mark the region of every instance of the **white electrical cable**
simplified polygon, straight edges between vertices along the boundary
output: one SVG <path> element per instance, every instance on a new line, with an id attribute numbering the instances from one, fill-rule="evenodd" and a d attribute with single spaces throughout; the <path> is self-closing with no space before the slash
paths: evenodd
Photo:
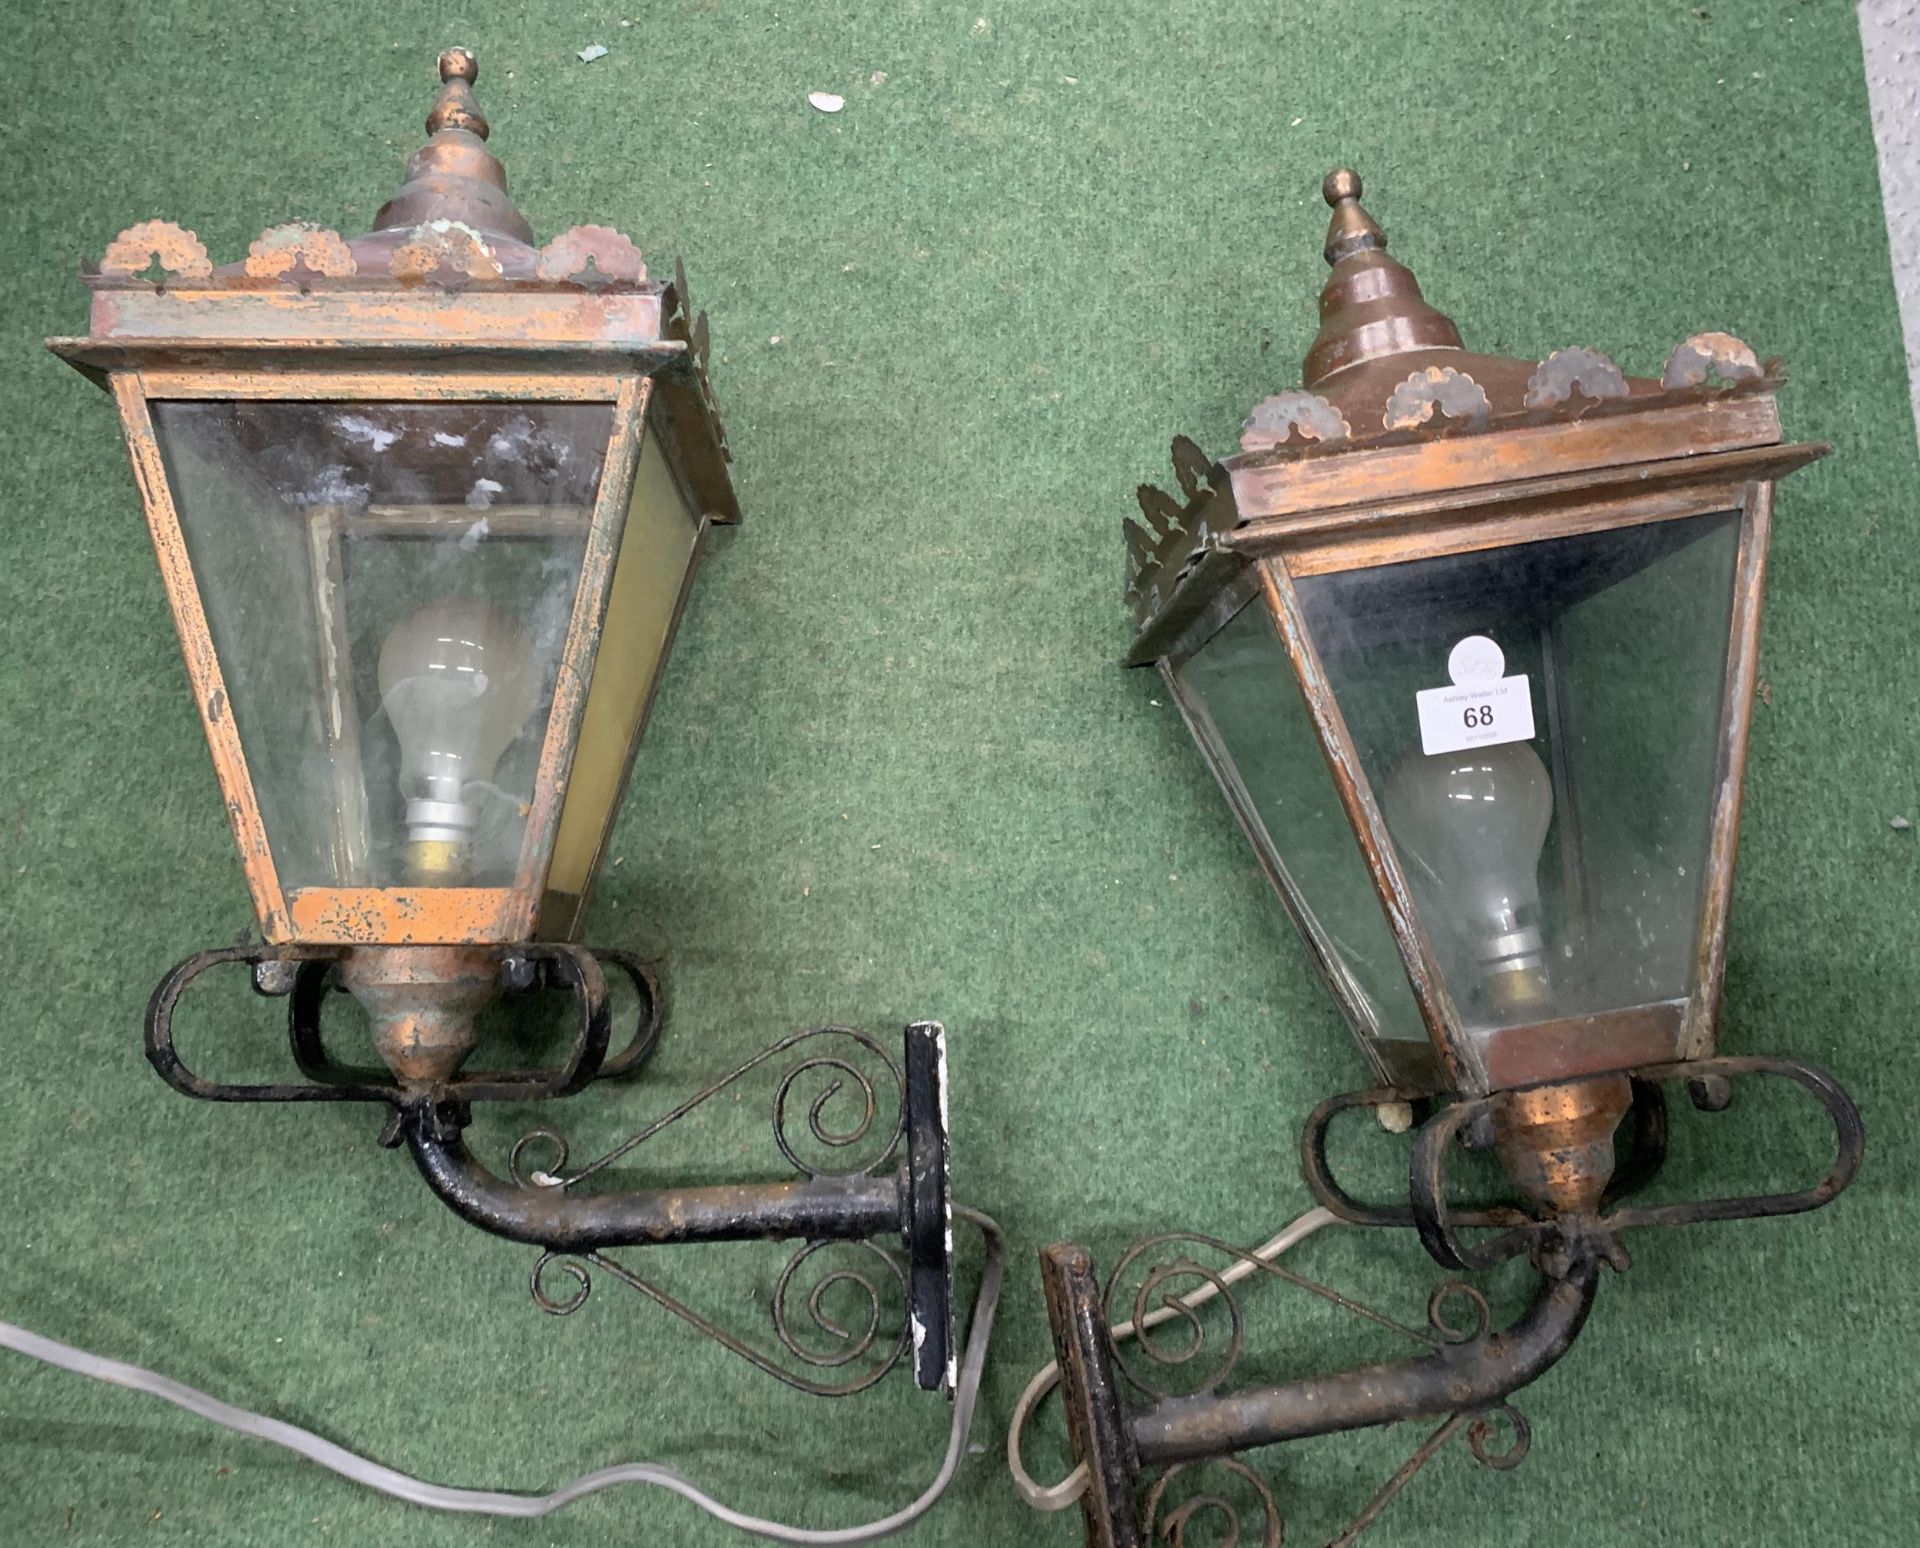
<path id="1" fill-rule="evenodd" d="M 364 1486 L 413 1504 L 440 1510 L 514 1518 L 542 1518 L 591 1493 L 625 1483 L 649 1484 L 673 1491 L 721 1521 L 744 1532 L 787 1544 L 847 1548 L 888 1537 L 920 1519 L 938 1500 L 958 1470 L 970 1428 L 1005 1272 L 1005 1235 L 997 1223 L 980 1212 L 955 1205 L 954 1215 L 972 1222 L 984 1235 L 987 1251 L 964 1358 L 956 1380 L 949 1441 L 941 1467 L 929 1487 L 908 1506 L 868 1525 L 839 1529 L 803 1529 L 756 1517 L 723 1505 L 678 1472 L 654 1463 L 626 1463 L 587 1473 L 549 1493 L 538 1495 L 448 1487 L 425 1482 L 374 1462 L 299 1427 L 234 1406 L 138 1366 L 108 1359 L 0 1321 L 0 1345 L 64 1370 L 158 1397 L 233 1431 L 278 1445 Z"/>
<path id="2" fill-rule="evenodd" d="M 1145 1316 L 1139 1328 L 1129 1321 L 1113 1326 L 1110 1337 L 1117 1343 L 1207 1303 L 1233 1284 L 1238 1283 L 1326 1226 L 1339 1223 L 1338 1217 L 1322 1207 L 1309 1210 L 1252 1252 L 1249 1259 L 1239 1259 L 1221 1275 L 1218 1283 L 1208 1281 L 1178 1299 L 1177 1304 L 1164 1305 Z M 1088 1487 L 1088 1470 L 1084 1461 L 1056 1485 L 1040 1486 L 1025 1469 L 1021 1452 L 1024 1429 L 1038 1403 L 1059 1383 L 1059 1367 L 1055 1361 L 1041 1368 L 1026 1386 L 1015 1407 L 1006 1441 L 1006 1462 L 1018 1492 L 1029 1506 L 1044 1512 L 1062 1511 L 1075 1503 Z"/>

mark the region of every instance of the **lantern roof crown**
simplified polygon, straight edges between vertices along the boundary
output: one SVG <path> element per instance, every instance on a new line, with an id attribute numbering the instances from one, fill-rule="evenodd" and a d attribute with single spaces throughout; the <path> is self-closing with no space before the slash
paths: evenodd
<path id="1" fill-rule="evenodd" d="M 379 208 L 371 231 L 351 238 L 311 222 L 280 223 L 260 233 L 241 260 L 217 266 L 195 233 L 165 219 L 144 221 L 118 234 L 99 261 L 80 265 L 93 298 L 90 335 L 47 340 L 50 349 L 104 386 L 111 372 L 129 370 L 280 383 L 312 371 L 372 371 L 379 380 L 461 369 L 495 397 L 568 376 L 604 385 L 634 371 L 660 377 L 665 437 L 676 444 L 714 520 L 737 520 L 738 510 L 724 466 L 731 458 L 710 377 L 708 319 L 694 304 L 679 262 L 666 278 L 651 277 L 639 248 L 621 232 L 602 225 L 575 225 L 541 246 L 508 195 L 506 172 L 488 145 L 490 126 L 473 93 L 479 66 L 472 50 L 455 47 L 438 55 L 439 91 L 426 120 L 427 142 L 408 160 L 406 182 Z"/>
<path id="2" fill-rule="evenodd" d="M 1460 350 L 1461 337 L 1453 321 L 1426 302 L 1412 271 L 1387 254 L 1387 237 L 1359 202 L 1364 187 L 1357 172 L 1338 168 L 1324 179 L 1321 194 L 1332 210 L 1323 254 L 1332 271 L 1320 296 L 1321 329 L 1302 365 L 1306 386 L 1317 387 L 1338 373 L 1379 358 L 1422 350 Z"/>
<path id="3" fill-rule="evenodd" d="M 439 54 L 440 89 L 426 120 L 428 141 L 408 160 L 406 182 L 378 209 L 372 230 L 350 239 L 312 222 L 296 221 L 270 227 L 255 239 L 243 260 L 216 266 L 196 234 L 164 219 L 143 222 L 120 233 L 97 264 L 82 264 L 83 276 L 94 292 L 137 296 L 296 291 L 303 297 L 339 291 L 544 292 L 684 299 L 684 289 L 650 278 L 641 252 L 629 238 L 608 226 L 575 225 L 542 246 L 508 194 L 506 170 L 489 146 L 490 126 L 473 93 L 479 66 L 473 51 L 455 46 Z M 105 310 L 109 322 L 149 310 L 138 301 L 112 301 Z"/>
<path id="4" fill-rule="evenodd" d="M 1362 205 L 1362 179 L 1344 167 L 1327 174 L 1321 189 L 1331 212 L 1323 253 L 1331 270 L 1319 299 L 1321 326 L 1303 361 L 1303 385 L 1264 398 L 1243 422 L 1239 453 L 1216 461 L 1187 437 L 1172 443 L 1177 494 L 1143 483 L 1137 493 L 1144 522 L 1126 521 L 1126 596 L 1142 628 L 1129 659 L 1147 661 L 1205 609 L 1205 600 L 1233 567 L 1226 560 L 1291 543 L 1394 531 L 1454 512 L 1487 511 L 1598 484 L 1662 484 L 1712 474 L 1759 476 L 1821 456 L 1827 448 L 1784 444 L 1774 399 L 1785 372 L 1724 331 L 1696 333 L 1673 348 L 1659 377 L 1628 376 L 1604 353 L 1576 345 L 1533 360 L 1471 353 L 1453 321 L 1428 301 L 1411 269 L 1388 252 L 1386 233 Z M 1209 553 L 1221 559 L 1190 585 Z"/>
<path id="5" fill-rule="evenodd" d="M 537 261 L 532 227 L 509 199 L 505 169 L 486 145 L 491 129 L 471 89 L 478 78 L 478 62 L 471 50 L 457 47 L 444 50 L 437 61 L 442 85 L 425 123 L 430 140 L 409 159 L 407 183 L 376 213 L 373 233 L 349 243 L 357 255 L 398 244 L 388 233 L 402 233 L 435 221 L 454 222 L 483 236 L 514 273 L 531 273 Z"/>

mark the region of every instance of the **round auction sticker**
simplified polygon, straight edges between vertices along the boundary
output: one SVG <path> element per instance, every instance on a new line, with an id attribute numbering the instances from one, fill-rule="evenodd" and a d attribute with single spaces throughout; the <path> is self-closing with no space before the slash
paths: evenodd
<path id="1" fill-rule="evenodd" d="M 1453 684 L 1463 686 L 1471 683 L 1496 681 L 1504 675 L 1504 655 L 1497 643 L 1488 636 L 1474 635 L 1463 638 L 1453 646 L 1448 659 L 1448 671 Z"/>

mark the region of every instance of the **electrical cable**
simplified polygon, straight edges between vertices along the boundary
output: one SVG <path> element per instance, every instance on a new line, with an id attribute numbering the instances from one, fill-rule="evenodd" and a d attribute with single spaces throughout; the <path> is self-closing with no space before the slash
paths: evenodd
<path id="1" fill-rule="evenodd" d="M 1306 1212 L 1250 1254 L 1231 1265 L 1216 1282 L 1210 1281 L 1148 1314 L 1138 1327 L 1130 1321 L 1113 1326 L 1110 1337 L 1116 1344 L 1203 1305 L 1320 1230 L 1339 1221 L 1329 1210 L 1317 1207 Z M 1034 1374 L 1016 1403 L 1007 1436 L 1005 1460 L 1017 1490 L 1028 1505 L 1045 1513 L 1070 1508 L 1087 1489 L 1088 1471 L 1084 1461 L 1056 1485 L 1040 1486 L 1025 1469 L 1022 1456 L 1023 1431 L 1038 1403 L 1059 1383 L 1058 1362 L 1051 1362 Z"/>
<path id="2" fill-rule="evenodd" d="M 432 1484 L 376 1463 L 302 1428 L 231 1405 L 144 1368 L 106 1358 L 0 1321 L 0 1345 L 61 1369 L 160 1398 L 230 1430 L 275 1444 L 368 1488 L 410 1503 L 444 1511 L 512 1518 L 542 1518 L 587 1495 L 621 1484 L 649 1484 L 676 1493 L 717 1519 L 744 1532 L 786 1544 L 841 1548 L 878 1541 L 915 1523 L 933 1507 L 955 1476 L 968 1438 L 1005 1273 L 1006 1247 L 1004 1230 L 986 1214 L 956 1204 L 953 1214 L 980 1229 L 986 1244 L 986 1260 L 976 1294 L 966 1350 L 956 1379 L 949 1439 L 942 1465 L 928 1488 L 907 1507 L 866 1525 L 836 1529 L 805 1529 L 761 1518 L 723 1505 L 679 1472 L 655 1463 L 625 1463 L 587 1473 L 544 1495 L 470 1489 Z"/>

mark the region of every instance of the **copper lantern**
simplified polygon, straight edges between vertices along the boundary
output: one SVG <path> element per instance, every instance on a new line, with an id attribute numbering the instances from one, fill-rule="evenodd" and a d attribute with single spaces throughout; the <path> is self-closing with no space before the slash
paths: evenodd
<path id="1" fill-rule="evenodd" d="M 439 57 L 440 90 L 404 185 L 356 239 L 303 223 L 265 230 L 242 261 L 216 267 L 194 234 L 159 220 L 124 231 L 87 275 L 92 333 L 49 346 L 113 395 L 262 938 L 196 955 L 166 975 L 147 1010 L 147 1057 L 175 1090 L 210 1101 L 375 1102 L 392 1110 L 382 1142 L 407 1146 L 429 1186 L 480 1228 L 542 1249 L 535 1299 L 564 1312 L 595 1270 L 649 1288 L 604 1253 L 622 1245 L 780 1238 L 802 1244 L 776 1289 L 773 1323 L 798 1372 L 757 1354 L 754 1363 L 811 1392 L 855 1392 L 904 1360 L 928 1389 L 953 1385 L 943 1038 L 938 1023 L 916 1023 L 893 1054 L 865 1033 L 835 1026 L 789 1035 L 597 1162 L 572 1166 L 550 1130 L 527 1136 L 500 1177 L 464 1147 L 472 1103 L 559 1097 L 643 1066 L 659 1034 L 660 996 L 646 963 L 574 942 L 710 524 L 738 519 L 726 438 L 708 377 L 707 327 L 681 273 L 651 276 L 633 242 L 606 226 L 577 226 L 541 246 L 512 202 L 473 93 L 474 55 L 455 48 Z M 646 1137 L 776 1059 L 793 1064 L 772 1102 L 777 1151 L 800 1175 L 776 1182 L 614 1191 L 588 1182 Z M 239 962 L 264 994 L 286 997 L 297 1081 L 235 1085 L 190 1069 L 172 1036 L 181 991 L 215 965 Z M 570 996 L 575 1032 L 563 1060 L 538 1069 L 472 1069 L 477 1014 L 495 998 L 544 988 Z M 831 1243 L 869 1250 L 877 1273 L 829 1272 L 874 1294 L 871 1323 L 822 1321 L 801 1266 Z M 321 1013 L 336 990 L 365 1006 L 384 1069 L 349 1066 L 328 1052 Z M 630 980 L 640 1005 L 633 1033 L 613 1049 L 608 976 Z M 829 1348 L 802 1347 L 782 1297 L 806 1302 Z M 904 1300 L 893 1334 L 878 1302 L 892 1283 Z M 661 1301 L 706 1333 L 717 1330 L 670 1299 Z"/>
<path id="2" fill-rule="evenodd" d="M 1373 1087 L 1324 1101 L 1307 1122 L 1300 1153 L 1310 1191 L 1337 1220 L 1414 1229 L 1444 1268 L 1477 1270 L 1525 1253 L 1542 1273 L 1536 1301 L 1516 1325 L 1475 1335 L 1423 1359 L 1273 1387 L 1165 1396 L 1136 1414 L 1120 1406 L 1119 1307 L 1138 1325 L 1181 1275 L 1223 1281 L 1191 1260 L 1198 1241 L 1254 1272 L 1253 1255 L 1183 1232 L 1142 1244 L 1121 1260 L 1142 1290 L 1096 1286 L 1088 1253 L 1062 1245 L 1043 1259 L 1091 1543 L 1144 1543 L 1170 1474 L 1135 1511 L 1140 1470 L 1222 1458 L 1248 1446 L 1425 1416 L 1478 1424 L 1566 1351 L 1586 1317 L 1603 1266 L 1625 1269 L 1627 1228 L 1795 1212 L 1823 1205 L 1850 1182 L 1862 1155 L 1858 1110 L 1829 1075 L 1796 1059 L 1718 1055 L 1716 1038 L 1768 543 L 1777 481 L 1830 449 L 1785 438 L 1776 402 L 1783 371 L 1725 333 L 1701 333 L 1674 347 L 1658 377 L 1633 377 L 1590 347 L 1516 360 L 1471 353 L 1360 204 L 1361 179 L 1344 169 L 1326 178 L 1328 275 L 1301 388 L 1266 398 L 1245 422 L 1239 453 L 1217 462 L 1184 437 L 1172 443 L 1177 494 L 1145 486 L 1125 530 L 1132 666 L 1156 666 L 1372 1071 Z M 1785 1193 L 1651 1205 L 1635 1198 L 1665 1157 L 1665 1087 L 1683 1088 L 1703 1110 L 1724 1108 L 1737 1076 L 1788 1079 L 1823 1105 L 1837 1135 L 1834 1165 L 1814 1186 Z M 1413 1135 L 1405 1202 L 1362 1203 L 1328 1166 L 1327 1127 L 1353 1109 Z M 1466 1207 L 1450 1196 L 1447 1160 L 1461 1145 L 1495 1152 L 1517 1197 Z M 1356 1534 L 1430 1454 L 1428 1448 L 1360 1516 Z"/>
<path id="3" fill-rule="evenodd" d="M 632 243 L 607 227 L 575 227 L 541 248 L 511 201 L 472 93 L 473 57 L 449 51 L 427 143 L 368 234 L 350 241 L 310 225 L 267 230 L 242 262 L 215 268 L 193 234 L 159 221 L 122 233 L 90 276 L 93 335 L 52 341 L 52 349 L 109 388 L 117 405 L 261 930 L 269 943 L 326 945 L 494 943 L 573 937 L 709 522 L 737 519 L 722 424 L 706 379 L 704 319 L 692 313 L 683 276 L 653 280 Z"/>

